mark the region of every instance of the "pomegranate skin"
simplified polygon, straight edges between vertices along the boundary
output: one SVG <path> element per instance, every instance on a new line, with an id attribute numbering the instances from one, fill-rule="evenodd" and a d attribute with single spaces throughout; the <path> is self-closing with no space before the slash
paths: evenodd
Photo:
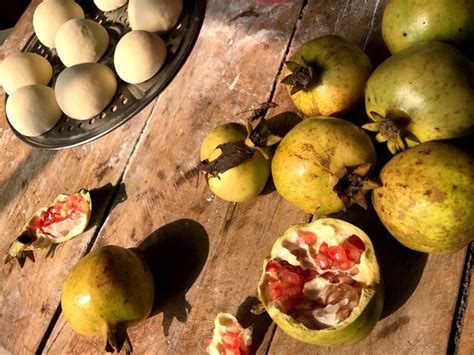
<path id="1" fill-rule="evenodd" d="M 106 345 L 106 349 L 120 351 L 125 342 L 127 347 L 131 347 L 126 330 L 129 327 L 143 320 L 148 316 L 152 309 L 154 297 L 154 283 L 152 274 L 145 263 L 134 251 L 117 246 L 112 245 L 103 247 L 92 252 L 79 261 L 70 271 L 63 286 L 61 298 L 61 304 L 64 316 L 73 330 L 83 335 L 103 335 Z"/>
<path id="2" fill-rule="evenodd" d="M 352 345 L 366 338 L 374 328 L 381 315 L 384 301 L 384 290 L 383 281 L 374 249 L 369 237 L 357 227 L 347 222 L 332 218 L 319 218 L 309 224 L 302 224 L 290 226 L 274 243 L 269 257 L 264 260 L 262 273 L 258 286 L 258 292 L 259 298 L 269 315 L 281 330 L 289 336 L 299 341 L 314 345 L 335 347 Z M 355 234 L 362 240 L 365 246 L 363 259 L 359 265 L 359 274 L 364 280 L 367 287 L 363 289 L 359 303 L 352 311 L 351 315 L 336 326 L 317 330 L 309 328 L 275 306 L 268 296 L 266 291 L 268 284 L 266 272 L 268 263 L 275 258 L 285 254 L 281 252 L 284 248 L 285 238 L 298 230 L 311 230 L 317 235 L 321 235 L 317 232 L 328 228 L 332 229 L 337 234 L 343 233 L 348 235 Z"/>
<path id="3" fill-rule="evenodd" d="M 421 144 L 404 152 L 398 154 L 387 163 L 382 170 L 380 176 L 383 185 L 373 191 L 372 198 L 375 209 L 380 219 L 392 235 L 400 242 L 411 249 L 428 253 L 452 253 L 464 248 L 474 237 L 474 167 L 474 158 L 459 148 L 449 144 L 432 142 Z"/>

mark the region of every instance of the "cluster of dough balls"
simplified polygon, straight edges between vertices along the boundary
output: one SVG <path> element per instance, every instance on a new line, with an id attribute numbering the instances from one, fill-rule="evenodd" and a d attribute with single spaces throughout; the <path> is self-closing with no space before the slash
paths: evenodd
<path id="1" fill-rule="evenodd" d="M 168 31 L 176 25 L 183 9 L 183 0 L 129 0 L 128 11 L 129 22 L 132 30 L 120 39 L 116 47 L 114 55 L 114 63 L 115 69 L 119 77 L 127 83 L 136 84 L 146 81 L 153 77 L 161 68 L 166 60 L 167 50 L 165 43 L 157 33 L 163 33 Z"/>
<path id="2" fill-rule="evenodd" d="M 40 135 L 51 129 L 61 118 L 62 113 L 55 99 L 54 90 L 46 85 L 51 81 L 53 71 L 51 65 L 46 59 L 39 55 L 34 53 L 15 53 L 6 57 L 0 65 L 0 83 L 5 91 L 9 96 L 6 103 L 6 112 L 12 126 L 20 133 L 26 136 L 35 136 Z"/>
<path id="3" fill-rule="evenodd" d="M 83 19 L 85 16 L 81 7 L 74 0 L 45 0 L 37 6 L 33 15 L 33 27 L 36 35 L 41 43 L 50 48 L 55 48 L 55 36 L 60 27 L 67 21 L 71 19 L 79 18 Z"/>
<path id="4" fill-rule="evenodd" d="M 12 126 L 20 133 L 26 136 L 38 136 L 53 128 L 60 119 L 63 112 L 70 117 L 79 120 L 87 120 L 99 114 L 112 100 L 117 89 L 117 80 L 114 72 L 107 66 L 98 62 L 105 53 L 109 43 L 108 31 L 98 23 L 85 18 L 82 8 L 73 0 L 45 0 L 37 6 L 33 16 L 33 28 L 40 42 L 51 49 L 55 48 L 60 59 L 66 67 L 58 76 L 54 89 L 47 86 L 51 79 L 53 71 L 50 63 L 38 54 L 30 53 L 16 53 L 9 56 L 0 64 L 0 84 L 9 96 L 6 105 L 6 112 Z M 114 54 L 114 67 L 119 77 L 127 83 L 136 84 L 149 80 L 160 70 L 166 60 L 167 50 L 166 45 L 157 33 L 164 33 L 174 27 L 179 19 L 183 6 L 183 0 L 130 0 L 128 11 L 130 25 L 132 30 L 121 38 L 117 44 Z M 126 4 L 128 0 L 93 0 L 97 7 L 103 11 L 113 11 Z"/>

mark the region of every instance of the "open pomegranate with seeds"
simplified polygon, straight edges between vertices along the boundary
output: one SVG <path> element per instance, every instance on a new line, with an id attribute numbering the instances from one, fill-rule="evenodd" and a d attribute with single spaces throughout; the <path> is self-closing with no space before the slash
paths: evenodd
<path id="1" fill-rule="evenodd" d="M 207 352 L 212 355 L 248 355 L 252 339 L 252 332 L 251 328 L 244 329 L 239 323 L 235 317 L 229 313 L 218 313 L 215 319 L 214 324 L 215 326 L 212 340 L 210 340 L 207 346 Z"/>
<path id="2" fill-rule="evenodd" d="M 11 244 L 6 257 L 6 262 L 16 258 L 22 266 L 27 256 L 34 261 L 33 250 L 51 247 L 69 240 L 83 232 L 87 226 L 91 215 L 91 200 L 89 192 L 83 189 L 78 192 L 71 195 L 63 194 L 58 195 L 52 204 L 37 211 L 23 227 L 21 232 L 17 238 Z"/>
<path id="3" fill-rule="evenodd" d="M 330 218 L 322 218 L 311 223 L 292 226 L 275 242 L 270 255 L 264 262 L 264 268 L 259 285 L 259 297 L 270 316 L 283 331 L 295 339 L 308 343 L 327 346 L 350 345 L 365 338 L 372 330 L 381 314 L 383 302 L 383 292 L 379 268 L 371 241 L 365 233 L 355 226 L 344 221 Z"/>

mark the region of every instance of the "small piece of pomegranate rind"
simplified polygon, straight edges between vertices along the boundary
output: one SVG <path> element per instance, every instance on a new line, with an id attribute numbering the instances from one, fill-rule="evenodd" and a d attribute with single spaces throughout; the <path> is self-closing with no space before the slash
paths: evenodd
<path id="1" fill-rule="evenodd" d="M 251 343 L 251 329 L 244 329 L 233 315 L 229 313 L 218 313 L 214 321 L 214 326 L 213 337 L 206 349 L 207 352 L 213 355 L 246 355 L 248 352 L 248 348 Z"/>

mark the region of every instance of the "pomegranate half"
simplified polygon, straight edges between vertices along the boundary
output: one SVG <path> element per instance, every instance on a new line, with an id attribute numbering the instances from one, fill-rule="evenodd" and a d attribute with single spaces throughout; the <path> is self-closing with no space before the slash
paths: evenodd
<path id="1" fill-rule="evenodd" d="M 271 254 L 264 262 L 263 272 L 258 287 L 259 297 L 268 313 L 278 326 L 288 335 L 300 341 L 321 346 L 339 346 L 353 344 L 365 338 L 373 329 L 381 314 L 383 303 L 383 289 L 380 271 L 372 243 L 367 235 L 357 227 L 344 221 L 330 218 L 322 218 L 311 223 L 292 226 L 274 243 Z"/>

